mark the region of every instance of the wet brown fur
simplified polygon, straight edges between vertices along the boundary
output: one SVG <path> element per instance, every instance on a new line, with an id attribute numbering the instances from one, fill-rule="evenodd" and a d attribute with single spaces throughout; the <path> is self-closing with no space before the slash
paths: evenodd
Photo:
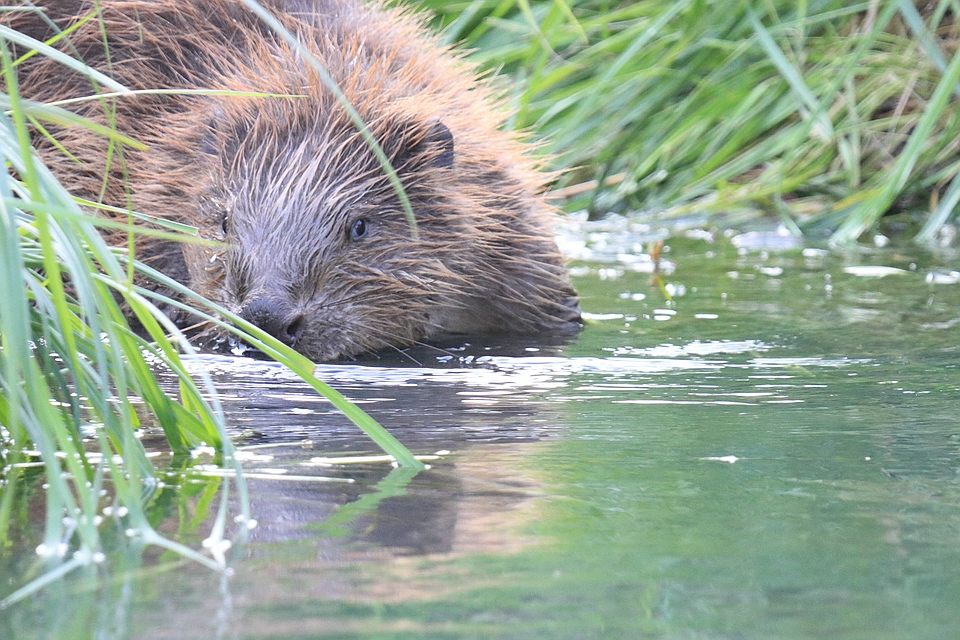
<path id="1" fill-rule="evenodd" d="M 545 178 L 523 142 L 499 130 L 505 115 L 489 87 L 467 63 L 437 43 L 410 12 L 344 0 L 270 0 L 264 3 L 329 70 L 398 168 L 416 213 L 420 237 L 414 241 L 399 202 L 377 161 L 314 71 L 237 0 L 100 0 L 108 46 L 105 50 L 97 18 L 57 45 L 132 89 L 206 89 L 304 95 L 300 98 L 216 96 L 136 96 L 111 99 L 118 130 L 149 145 L 147 151 L 124 150 L 122 160 L 113 162 L 103 201 L 197 226 L 204 237 L 228 242 L 228 250 L 150 240 L 140 243 L 137 257 L 239 314 L 258 301 L 298 326 L 293 347 L 318 361 L 411 343 L 445 332 L 530 334 L 545 331 L 576 331 L 580 312 L 551 233 L 552 211 L 542 196 Z M 56 136 L 81 162 L 80 166 L 38 136 L 41 155 L 74 194 L 96 201 L 101 196 L 107 142 L 80 128 L 56 129 Z M 39 55 L 18 68 L 24 96 L 43 102 L 92 95 L 91 81 Z M 95 8 L 85 0 L 40 0 L 49 18 L 62 30 Z M 35 14 L 16 13 L 1 20 L 42 41 L 56 32 Z M 72 104 L 69 109 L 106 124 L 102 100 Z M 349 231 L 358 218 L 367 223 L 365 236 L 353 239 Z M 442 132 L 453 136 L 453 160 L 450 153 Z"/>

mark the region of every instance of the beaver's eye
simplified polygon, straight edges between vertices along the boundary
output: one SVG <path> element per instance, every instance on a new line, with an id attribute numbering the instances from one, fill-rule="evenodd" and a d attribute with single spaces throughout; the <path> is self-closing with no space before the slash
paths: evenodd
<path id="1" fill-rule="evenodd" d="M 352 240 L 356 240 L 366 235 L 367 231 L 367 222 L 363 219 L 357 219 L 353 224 L 350 231 L 350 236 Z"/>
<path id="2" fill-rule="evenodd" d="M 228 230 L 229 226 L 228 221 L 228 216 L 224 213 L 221 220 L 221 228 L 224 236 L 228 236 Z"/>

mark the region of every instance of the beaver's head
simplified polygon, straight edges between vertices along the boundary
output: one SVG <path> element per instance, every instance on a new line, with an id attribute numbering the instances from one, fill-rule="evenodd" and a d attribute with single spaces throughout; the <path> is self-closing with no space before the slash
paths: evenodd
<path id="1" fill-rule="evenodd" d="M 454 163 L 454 139 L 448 128 L 437 119 L 423 122 L 391 117 L 371 118 L 368 125 L 398 173 L 416 214 L 420 237 L 415 239 L 399 198 L 377 159 L 349 119 L 316 116 L 288 126 L 266 109 L 256 115 L 234 120 L 220 116 L 216 129 L 203 141 L 212 165 L 210 188 L 201 200 L 199 220 L 203 235 L 223 240 L 229 247 L 222 251 L 206 250 L 188 260 L 195 288 L 312 359 L 327 360 L 419 341 L 429 332 L 432 309 L 455 290 L 456 277 L 450 267 L 463 234 L 445 188 L 450 181 Z"/>

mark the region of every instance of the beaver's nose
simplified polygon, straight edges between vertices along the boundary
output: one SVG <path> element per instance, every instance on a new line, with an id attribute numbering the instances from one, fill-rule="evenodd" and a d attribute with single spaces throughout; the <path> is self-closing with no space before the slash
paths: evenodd
<path id="1" fill-rule="evenodd" d="M 239 314 L 243 319 L 255 325 L 278 339 L 289 346 L 294 346 L 304 327 L 304 318 L 302 314 L 295 313 L 287 304 L 268 297 L 261 297 L 250 302 L 243 307 Z"/>

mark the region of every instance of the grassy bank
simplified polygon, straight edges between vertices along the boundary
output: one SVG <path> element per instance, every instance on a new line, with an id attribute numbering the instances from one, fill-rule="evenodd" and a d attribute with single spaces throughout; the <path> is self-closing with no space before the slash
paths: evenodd
<path id="1" fill-rule="evenodd" d="M 446 2 L 423 0 L 420 5 L 436 12 L 448 42 L 464 44 L 484 67 L 508 72 L 517 125 L 546 138 L 559 168 L 570 170 L 558 185 L 569 197 L 567 208 L 641 213 L 664 221 L 701 213 L 724 214 L 726 220 L 778 215 L 792 231 L 845 244 L 858 238 L 888 212 L 903 212 L 921 241 L 935 240 L 960 200 L 960 157 L 957 152 L 960 63 L 955 1 L 916 3 L 896 0 L 853 3 L 832 0 L 748 2 L 567 0 Z"/>

